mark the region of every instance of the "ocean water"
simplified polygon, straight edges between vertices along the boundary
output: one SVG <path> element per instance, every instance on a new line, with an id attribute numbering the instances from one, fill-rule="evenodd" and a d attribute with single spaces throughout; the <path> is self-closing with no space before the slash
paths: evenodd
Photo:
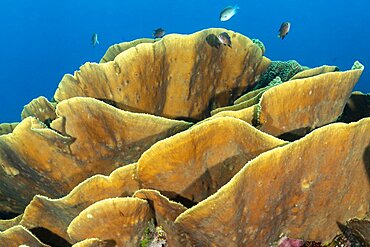
<path id="1" fill-rule="evenodd" d="M 42 95 L 51 99 L 64 73 L 72 73 L 87 61 L 98 62 L 110 45 L 143 37 L 151 37 L 154 28 L 162 27 L 169 33 L 187 34 L 211 27 L 221 27 L 236 31 L 249 37 L 260 39 L 266 46 L 265 56 L 273 60 L 287 60 L 294 59 L 303 65 L 312 67 L 325 64 L 336 65 L 342 70 L 350 69 L 354 61 L 358 60 L 365 65 L 365 70 L 355 89 L 365 92 L 370 92 L 370 14 L 370 0 L 347 1 L 341 0 L 292 0 L 278 1 L 274 0 L 262 1 L 201 1 L 187 0 L 167 1 L 77 0 L 49 1 L 43 0 L 2 0 L 0 11 L 1 34 L 0 47 L 2 58 L 0 62 L 0 80 L 1 86 L 0 109 L 0 123 L 19 121 L 23 106 L 35 98 Z M 219 22 L 219 13 L 225 6 L 237 4 L 240 8 L 239 12 L 227 22 Z M 283 40 L 277 38 L 279 26 L 287 20 L 292 23 L 290 34 Z M 93 32 L 98 34 L 100 45 L 93 47 L 90 42 Z"/>

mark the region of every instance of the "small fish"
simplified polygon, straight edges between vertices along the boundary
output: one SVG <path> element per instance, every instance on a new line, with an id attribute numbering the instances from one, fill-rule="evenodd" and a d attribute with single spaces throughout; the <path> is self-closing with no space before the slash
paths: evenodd
<path id="1" fill-rule="evenodd" d="M 288 34 L 290 30 L 291 24 L 290 22 L 283 22 L 281 25 L 281 26 L 278 32 L 279 32 L 278 38 L 284 39 L 287 34 Z"/>
<path id="2" fill-rule="evenodd" d="M 220 18 L 219 16 L 220 21 L 226 21 L 228 20 L 235 15 L 240 8 L 236 5 L 234 6 L 228 6 L 223 9 L 220 14 Z"/>
<path id="3" fill-rule="evenodd" d="M 156 38 L 161 38 L 165 35 L 166 31 L 162 28 L 158 28 L 154 30 L 153 33 L 153 37 Z"/>
<path id="4" fill-rule="evenodd" d="M 93 47 L 94 47 L 99 44 L 98 37 L 97 33 L 94 33 L 92 36 L 91 40 L 92 42 Z"/>
<path id="5" fill-rule="evenodd" d="M 220 42 L 226 46 L 226 45 L 230 47 L 231 47 L 231 39 L 229 35 L 225 32 L 221 32 L 223 33 L 220 33 L 217 37 Z"/>
<path id="6" fill-rule="evenodd" d="M 207 34 L 206 41 L 208 44 L 209 45 L 212 47 L 214 47 L 218 49 L 220 47 L 221 43 L 218 38 L 215 34 L 209 34 L 208 36 Z"/>

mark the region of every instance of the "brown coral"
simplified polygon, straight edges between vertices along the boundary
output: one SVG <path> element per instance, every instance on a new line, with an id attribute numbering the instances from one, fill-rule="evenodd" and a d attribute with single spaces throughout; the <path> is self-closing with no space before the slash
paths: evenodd
<path id="1" fill-rule="evenodd" d="M 66 229 L 69 223 L 83 210 L 90 205 L 102 199 L 120 196 L 130 196 L 140 188 L 155 188 L 175 198 L 179 196 L 195 201 L 200 201 L 213 193 L 230 179 L 245 163 L 264 151 L 286 143 L 280 140 L 262 133 L 240 120 L 231 118 L 220 118 L 200 124 L 192 129 L 158 143 L 149 149 L 143 157 L 139 159 L 138 165 L 134 164 L 119 168 L 108 177 L 97 175 L 85 181 L 79 185 L 69 194 L 62 198 L 54 200 L 41 196 L 35 196 L 31 202 L 26 208 L 20 224 L 28 228 L 43 227 L 68 240 Z M 142 191 L 136 195 L 148 196 L 148 192 Z M 191 158 L 194 148 L 198 150 L 195 157 Z M 174 165 L 180 162 L 184 165 L 181 168 Z M 156 167 L 152 164 L 161 164 L 161 167 Z M 173 147 L 170 149 L 162 148 L 169 146 Z M 168 171 L 172 166 L 172 173 Z M 186 176 L 188 170 L 192 171 Z"/>
<path id="2" fill-rule="evenodd" d="M 79 242 L 73 245 L 72 247 L 116 247 L 116 244 L 114 240 L 101 240 L 97 238 L 90 238 Z"/>
<path id="3" fill-rule="evenodd" d="M 107 100 L 119 108 L 134 111 L 144 112 L 171 118 L 182 118 L 201 119 L 208 115 L 212 108 L 225 105 L 238 96 L 247 86 L 251 86 L 258 80 L 259 76 L 269 65 L 269 60 L 262 56 L 261 49 L 245 36 L 222 29 L 208 29 L 189 35 L 171 34 L 154 43 L 145 43 L 137 45 L 134 49 L 128 49 L 121 53 L 111 62 L 100 64 L 86 63 L 74 76 L 66 74 L 60 83 L 54 97 L 58 102 L 76 96 L 87 96 Z M 217 49 L 208 45 L 205 39 L 210 34 L 223 32 L 227 31 L 232 39 L 234 49 L 227 49 L 223 47 Z"/>
<path id="4" fill-rule="evenodd" d="M 143 39 L 139 39 L 128 42 L 124 42 L 110 46 L 102 58 L 101 57 L 100 63 L 104 63 L 106 62 L 113 61 L 117 55 L 130 48 L 137 46 L 138 44 L 147 43 L 153 43 L 159 40 L 160 39 L 156 39 L 142 38 Z"/>
<path id="5" fill-rule="evenodd" d="M 290 80 L 299 79 L 310 77 L 317 75 L 326 73 L 331 72 L 339 71 L 339 68 L 336 66 L 329 66 L 325 65 L 323 66 L 322 66 L 310 69 L 304 70 L 291 77 Z"/>
<path id="6" fill-rule="evenodd" d="M 280 236 L 298 239 L 328 241 L 339 232 L 336 222 L 344 222 L 353 217 L 363 217 L 369 214 L 370 135 L 370 117 L 351 124 L 330 124 L 340 115 L 353 87 L 363 70 L 363 65 L 356 63 L 353 70 L 338 73 L 333 65 L 308 69 L 295 62 L 275 63 L 266 70 L 270 62 L 262 56 L 261 49 L 244 36 L 226 30 L 232 38 L 233 48 L 208 45 L 209 38 L 225 29 L 210 29 L 191 35 L 169 35 L 159 41 L 146 40 L 123 44 L 107 52 L 114 61 L 98 64 L 86 64 L 74 77 L 65 75 L 56 94 L 58 104 L 56 109 L 44 98 L 37 98 L 27 108 L 27 116 L 12 133 L 0 137 L 0 211 L 20 212 L 36 193 L 22 215 L 10 220 L 0 220 L 0 242 L 12 233 L 15 242 L 24 238 L 42 245 L 25 227 L 44 240 L 40 230 L 56 234 L 75 246 L 137 246 L 149 219 L 163 234 L 164 242 L 170 246 L 266 246 L 279 240 Z M 190 123 L 119 110 L 115 107 L 175 118 L 203 119 L 216 107 L 228 105 L 233 101 L 235 105 L 214 110 L 213 116 L 190 127 Z M 368 241 L 360 235 L 367 233 L 368 221 L 351 220 L 347 225 L 363 241 Z M 280 136 L 287 133 L 298 133 L 306 136 L 297 141 L 287 143 L 267 133 Z M 262 72 L 265 79 L 274 74 L 266 87 L 248 93 L 249 88 L 261 81 Z M 361 101 L 347 101 L 347 106 L 356 109 L 345 114 L 352 116 L 367 97 L 361 94 Z M 362 109 L 357 119 L 364 118 Z M 276 77 L 274 67 L 280 71 Z M 75 97 L 80 95 L 98 98 Z M 244 96 L 234 99 L 246 91 Z"/>
<path id="7" fill-rule="evenodd" d="M 276 136 L 289 132 L 294 132 L 298 134 L 305 134 L 305 131 L 310 130 L 328 123 L 335 121 L 341 114 L 354 86 L 363 72 L 363 68 L 341 72 L 334 72 L 326 73 L 311 77 L 289 81 L 267 90 L 261 97 L 256 120 L 260 130 Z"/>
<path id="8" fill-rule="evenodd" d="M 45 97 L 41 96 L 31 101 L 28 105 L 24 106 L 24 108 L 21 114 L 22 119 L 24 119 L 30 116 L 34 117 L 45 123 L 49 123 L 57 117 L 55 111 L 55 102 L 54 104 L 48 101 Z"/>
<path id="9" fill-rule="evenodd" d="M 137 176 L 143 188 L 150 188 L 155 189 L 172 198 L 179 196 L 187 200 L 198 202 L 206 198 L 215 192 L 240 170 L 246 162 L 252 159 L 263 152 L 284 144 L 285 142 L 268 135 L 257 130 L 248 124 L 240 120 L 233 118 L 216 118 L 216 119 L 204 122 L 190 129 L 172 137 L 157 143 L 141 156 L 138 162 L 138 169 Z"/>
<path id="10" fill-rule="evenodd" d="M 130 196 L 134 194 L 134 192 L 140 189 L 139 184 L 135 179 L 136 169 L 136 164 L 132 164 L 117 169 L 108 177 L 100 175 L 96 175 L 88 179 L 77 186 L 67 195 L 65 197 L 57 199 L 50 199 L 44 196 L 36 195 L 26 208 L 23 215 L 21 215 L 16 223 L 24 226 L 29 229 L 42 227 L 69 241 L 71 241 L 67 233 L 67 228 L 71 221 L 76 217 L 85 209 L 89 206 L 100 200 L 122 196 Z M 1 225 L 11 224 L 13 222 L 3 222 Z"/>
<path id="11" fill-rule="evenodd" d="M 337 67 L 321 67 L 314 69 L 301 72 L 302 79 L 296 79 L 275 85 L 270 85 L 260 89 L 247 93 L 235 101 L 234 105 L 217 109 L 212 111 L 213 117 L 229 116 L 241 119 L 257 127 L 261 130 L 275 136 L 279 136 L 283 134 L 290 133 L 295 135 L 302 136 L 311 130 L 328 123 L 336 121 L 341 114 L 354 86 L 357 82 L 363 71 L 363 66 L 358 68 L 342 72 L 329 72 Z M 315 74 L 322 72 L 324 74 Z M 313 74 L 314 76 L 308 77 Z"/>
<path id="12" fill-rule="evenodd" d="M 176 224 L 193 244 L 209 246 L 267 246 L 278 238 L 282 232 L 296 238 L 326 241 L 331 239 L 337 234 L 336 221 L 341 221 L 355 216 L 364 217 L 369 207 L 370 189 L 367 172 L 369 161 L 364 155 L 370 144 L 370 117 L 353 124 L 334 124 L 318 129 L 300 140 L 285 146 L 266 152 L 250 162 L 227 184 L 216 193 L 192 208 L 186 211 L 175 220 Z M 355 177 L 357 182 L 353 183 Z"/>
<path id="13" fill-rule="evenodd" d="M 139 243 L 147 222 L 152 216 L 148 202 L 144 200 L 136 198 L 110 198 L 97 202 L 81 212 L 70 224 L 67 231 L 72 240 L 76 242 L 89 238 L 98 238 L 104 240 L 113 240 L 117 245 L 117 247 L 132 246 L 138 246 Z"/>
<path id="14" fill-rule="evenodd" d="M 125 112 L 94 99 L 88 98 L 74 98 L 58 104 L 57 109 L 58 118 L 51 123 L 52 130 L 34 118 L 29 117 L 23 120 L 10 135 L 4 135 L 0 137 L 1 182 L 0 187 L 0 210 L 14 212 L 21 212 L 35 194 L 57 197 L 67 194 L 71 190 L 79 183 L 92 175 L 99 173 L 108 174 L 116 168 L 136 161 L 144 151 L 157 141 L 187 128 L 191 125 L 182 121 L 176 121 L 148 115 Z M 33 188 L 32 193 L 26 188 Z"/>
<path id="15" fill-rule="evenodd" d="M 1 246 L 12 247 L 26 246 L 39 247 L 47 247 L 49 246 L 44 244 L 36 238 L 30 231 L 25 228 L 21 226 L 15 226 L 3 232 L 0 232 L 0 242 Z"/>
<path id="16" fill-rule="evenodd" d="M 339 121 L 348 123 L 351 122 L 359 121 L 361 119 L 366 117 L 370 117 L 370 94 L 365 94 L 357 91 L 352 93 L 349 99 L 346 104 L 342 114 L 339 119 Z"/>
<path id="17" fill-rule="evenodd" d="M 160 192 L 153 190 L 143 189 L 138 191 L 133 195 L 136 197 L 147 200 L 150 204 L 153 211 L 156 224 L 162 227 L 166 233 L 166 243 L 170 246 L 176 246 L 179 240 L 179 233 L 176 228 L 174 224 L 175 220 L 179 215 L 187 210 L 187 208 L 180 204 L 170 200 L 164 196 L 159 193 Z"/>

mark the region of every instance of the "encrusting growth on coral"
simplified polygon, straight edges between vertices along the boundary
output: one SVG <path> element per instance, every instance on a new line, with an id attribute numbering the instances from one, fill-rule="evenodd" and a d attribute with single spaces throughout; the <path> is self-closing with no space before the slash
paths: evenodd
<path id="1" fill-rule="evenodd" d="M 287 81 L 292 78 L 292 77 L 298 73 L 307 69 L 309 68 L 305 66 L 301 66 L 298 62 L 294 60 L 289 60 L 291 61 L 271 61 L 271 63 L 269 66 L 261 76 L 260 78 L 254 87 L 254 89 L 257 89 L 266 86 L 273 80 L 278 76 L 283 82 Z"/>

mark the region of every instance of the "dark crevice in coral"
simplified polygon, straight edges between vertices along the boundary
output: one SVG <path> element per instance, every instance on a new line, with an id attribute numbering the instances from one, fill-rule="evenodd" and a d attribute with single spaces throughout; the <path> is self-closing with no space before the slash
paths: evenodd
<path id="1" fill-rule="evenodd" d="M 120 104 L 112 100 L 108 99 L 96 98 L 96 99 L 112 106 L 116 108 L 120 108 L 117 106 Z"/>
<path id="2" fill-rule="evenodd" d="M 364 246 L 370 246 L 370 219 L 368 216 L 366 220 L 366 218 L 363 219 L 353 218 L 348 221 L 347 222 L 346 226 L 351 229 L 352 234 L 356 236 L 359 241 L 364 243 Z"/>
<path id="3" fill-rule="evenodd" d="M 12 219 L 18 216 L 20 215 L 13 212 L 8 212 L 0 211 L 0 220 L 7 220 Z"/>
<path id="4" fill-rule="evenodd" d="M 49 118 L 47 119 L 43 122 L 49 129 L 51 129 L 50 125 L 51 123 L 54 119 Z"/>
<path id="5" fill-rule="evenodd" d="M 338 118 L 337 122 L 343 122 L 345 123 L 356 122 L 364 118 L 369 117 L 370 117 L 370 94 L 352 94 L 345 106 L 342 115 Z"/>
<path id="6" fill-rule="evenodd" d="M 368 181 L 370 182 L 370 143 L 369 143 L 364 152 L 363 156 L 363 160 L 365 165 L 365 169 L 367 173 L 368 177 Z"/>
<path id="7" fill-rule="evenodd" d="M 254 87 L 250 86 L 245 87 L 236 87 L 231 89 L 227 91 L 222 92 L 210 98 L 208 105 L 204 110 L 197 115 L 192 117 L 181 116 L 177 117 L 172 117 L 161 114 L 157 114 L 152 112 L 143 111 L 143 110 L 119 103 L 109 99 L 100 98 L 96 98 L 96 99 L 105 103 L 118 109 L 132 112 L 137 113 L 145 113 L 170 119 L 176 120 L 180 120 L 193 123 L 197 123 L 211 116 L 211 111 L 218 108 L 232 105 L 235 100 L 245 93 L 250 91 Z M 50 123 L 45 123 L 49 128 Z"/>
<path id="8" fill-rule="evenodd" d="M 113 247 L 117 246 L 117 244 L 115 240 L 110 239 L 108 240 L 102 240 L 96 245 L 92 245 L 90 246 L 103 247 Z"/>
<path id="9" fill-rule="evenodd" d="M 40 227 L 38 228 L 34 228 L 30 230 L 37 238 L 45 244 L 47 244 L 54 247 L 69 247 L 73 246 L 67 241 L 65 239 L 54 233 L 45 228 Z"/>
<path id="10" fill-rule="evenodd" d="M 363 246 L 367 246 L 366 243 L 362 242 L 362 240 L 355 235 L 353 231 L 349 227 L 345 225 L 340 223 L 341 222 L 337 222 L 337 225 L 339 229 L 340 229 L 343 234 L 345 238 L 350 244 L 350 246 L 359 246 L 359 247 Z"/>
<path id="11" fill-rule="evenodd" d="M 282 140 L 292 142 L 297 140 L 301 138 L 302 138 L 302 136 L 291 133 L 285 133 L 277 137 L 278 138 Z"/>
<path id="12" fill-rule="evenodd" d="M 169 119 L 178 120 L 195 123 L 201 121 L 198 117 L 193 118 L 187 117 L 182 117 L 172 118 L 168 116 L 165 116 L 144 111 L 141 109 L 131 107 L 126 105 L 120 104 L 112 100 L 106 99 L 96 99 L 103 102 L 120 110 L 128 111 L 134 113 L 142 113 L 151 114 L 149 115 L 164 117 Z M 207 109 L 205 111 L 200 114 L 200 115 L 204 115 L 205 113 L 206 111 L 207 115 L 205 118 L 210 116 L 210 111 L 211 110 Z"/>
<path id="13" fill-rule="evenodd" d="M 292 142 L 300 139 L 309 133 L 312 130 L 308 127 L 304 128 L 301 128 L 296 130 L 292 130 L 292 131 L 279 135 L 278 138 L 287 141 Z"/>
<path id="14" fill-rule="evenodd" d="M 173 120 L 183 121 L 187 122 L 194 123 L 200 122 L 200 120 L 196 120 L 192 118 L 186 117 L 178 117 Z"/>
<path id="15" fill-rule="evenodd" d="M 177 197 L 173 198 L 172 199 L 172 200 L 181 204 L 187 208 L 190 208 L 196 205 L 197 205 L 197 203 L 184 197 L 182 197 L 178 195 Z"/>
<path id="16" fill-rule="evenodd" d="M 181 204 L 187 208 L 190 208 L 198 204 L 195 202 L 187 198 L 181 196 L 172 192 L 164 191 L 160 191 L 161 194 L 167 197 L 171 200 L 173 201 Z"/>

